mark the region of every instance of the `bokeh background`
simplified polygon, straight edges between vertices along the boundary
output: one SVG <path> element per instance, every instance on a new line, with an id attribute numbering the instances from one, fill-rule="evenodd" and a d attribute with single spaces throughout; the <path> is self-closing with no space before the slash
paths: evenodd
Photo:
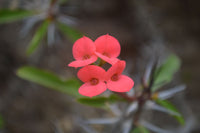
<path id="1" fill-rule="evenodd" d="M 192 123 L 190 133 L 200 133 L 200 127 L 198 127 L 200 119 L 200 90 L 199 86 L 200 76 L 200 25 L 200 7 L 199 9 L 200 1 L 196 0 L 105 0 L 69 0 L 58 9 L 75 19 L 73 26 L 87 36 L 94 40 L 101 35 L 109 34 L 117 38 L 121 44 L 122 49 L 120 58 L 127 61 L 127 68 L 134 79 L 134 75 L 140 67 L 143 68 L 143 64 L 155 54 L 160 57 L 165 56 L 170 50 L 178 55 L 182 61 L 182 65 L 177 82 L 186 84 L 187 88 L 181 96 L 181 100 L 177 100 L 177 103 L 187 107 L 187 114 L 195 118 L 195 122 Z M 16 76 L 16 71 L 20 66 L 28 64 L 52 71 L 63 77 L 76 77 L 76 70 L 67 67 L 68 63 L 73 60 L 71 49 L 73 44 L 68 38 L 63 35 L 59 34 L 60 40 L 49 46 L 43 41 L 37 51 L 32 55 L 27 57 L 25 53 L 27 47 L 34 33 L 36 26 L 25 36 L 21 36 L 20 32 L 23 26 L 23 20 L 11 23 L 3 24 L 0 25 L 0 111 L 6 127 L 1 132 L 12 133 L 51 133 L 60 132 L 55 130 L 61 129 L 65 133 L 80 133 L 84 132 L 80 127 L 75 124 L 75 119 L 79 117 L 87 118 L 95 116 L 106 117 L 108 114 L 102 110 L 96 109 L 79 104 L 70 97 L 61 93 L 32 83 L 21 79 Z M 39 5 L 43 4 L 42 0 L 1 0 L 0 5 L 1 9 L 5 8 L 14 9 L 27 7 L 29 9 L 39 10 L 41 6 L 34 6 L 36 2 L 40 1 Z M 34 5 L 31 8 L 24 3 L 28 2 Z"/>

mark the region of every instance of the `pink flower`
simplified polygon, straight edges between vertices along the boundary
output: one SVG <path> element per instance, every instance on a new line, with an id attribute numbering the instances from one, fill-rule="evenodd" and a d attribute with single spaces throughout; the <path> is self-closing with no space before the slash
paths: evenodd
<path id="1" fill-rule="evenodd" d="M 93 65 L 89 65 L 82 68 L 78 71 L 78 75 L 77 73 L 79 79 L 85 83 L 79 88 L 79 92 L 80 94 L 85 96 L 92 97 L 100 94 L 104 92 L 107 88 L 112 91 L 119 92 L 128 92 L 133 87 L 134 83 L 132 79 L 125 75 L 122 75 L 122 73 L 125 67 L 125 61 L 117 61 L 107 72 L 102 68 L 98 66 Z"/>
<path id="2" fill-rule="evenodd" d="M 125 61 L 117 61 L 117 63 L 116 63 L 107 71 L 106 76 L 107 88 L 112 91 L 119 92 L 127 92 L 133 87 L 134 83 L 132 79 L 125 75 L 122 75 L 122 73 L 124 69 L 126 64 Z"/>
<path id="3" fill-rule="evenodd" d="M 92 97 L 98 95 L 102 93 L 107 89 L 106 86 L 105 81 L 104 83 L 105 79 L 106 71 L 102 68 L 98 66 L 93 65 L 89 65 L 84 67 L 79 70 L 77 75 L 80 80 L 84 82 L 84 83 L 79 89 L 79 93 L 85 96 Z"/>
<path id="4" fill-rule="evenodd" d="M 107 62 L 111 64 L 115 64 L 118 60 L 117 57 L 119 56 L 121 49 L 120 45 L 117 39 L 107 34 L 108 35 L 103 35 L 96 39 L 94 43 L 96 47 L 96 51 L 95 54 L 102 59 Z"/>
<path id="5" fill-rule="evenodd" d="M 118 40 L 111 36 L 107 34 L 99 37 L 94 42 L 90 39 L 87 37 L 83 37 L 79 39 L 74 43 L 72 51 L 75 59 L 76 60 L 67 65 L 73 67 L 83 67 L 78 71 L 77 75 L 80 80 L 84 82 L 84 83 L 79 89 L 79 93 L 85 96 L 91 97 L 96 96 L 104 92 L 107 88 L 112 91 L 119 92 L 127 92 L 133 87 L 134 83 L 132 79 L 125 75 L 121 75 L 124 69 L 126 64 L 125 61 L 120 61 L 120 60 L 116 58 L 119 56 L 121 49 Z M 98 66 L 94 65 L 89 65 L 96 61 L 98 57 L 112 65 L 110 69 L 107 72 L 102 68 Z"/>
<path id="6" fill-rule="evenodd" d="M 77 40 L 74 44 L 72 49 L 73 55 L 73 56 L 76 60 L 72 62 L 69 64 L 68 65 L 68 66 L 73 67 L 80 67 L 88 65 L 95 62 L 97 60 L 97 56 L 94 53 L 96 49 L 96 48 L 93 41 L 87 37 L 86 38 L 85 36 Z"/>

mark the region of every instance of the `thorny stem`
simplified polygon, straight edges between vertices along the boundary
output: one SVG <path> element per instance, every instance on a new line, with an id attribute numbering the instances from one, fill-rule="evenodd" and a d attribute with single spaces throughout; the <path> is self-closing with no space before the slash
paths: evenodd
<path id="1" fill-rule="evenodd" d="M 142 113 L 144 105 L 145 105 L 146 101 L 149 101 L 147 100 L 151 99 L 151 90 L 155 80 L 155 76 L 154 76 L 157 64 L 157 62 L 155 62 L 151 71 L 151 75 L 150 78 L 149 85 L 144 82 L 144 79 L 142 79 L 143 91 L 141 95 L 137 97 L 133 96 L 135 97 L 131 97 L 126 94 L 127 93 L 123 93 L 115 92 L 115 93 L 126 100 L 128 101 L 126 102 L 132 102 L 136 100 L 137 100 L 138 104 L 138 108 L 134 115 L 134 117 L 133 124 L 137 125 L 140 117 Z"/>
<path id="2" fill-rule="evenodd" d="M 135 114 L 133 115 L 135 115 L 134 119 L 134 123 L 138 123 L 138 121 L 141 115 L 143 108 L 144 105 L 146 101 L 150 99 L 151 97 L 151 90 L 149 88 L 148 86 L 148 88 L 144 88 L 143 93 L 137 98 L 138 104 L 138 108 Z"/>
<path id="3" fill-rule="evenodd" d="M 51 0 L 50 5 L 48 11 L 48 18 L 49 20 L 53 20 L 55 16 L 54 11 L 54 7 L 58 0 Z"/>
<path id="4" fill-rule="evenodd" d="M 135 114 L 134 120 L 134 124 L 137 124 L 143 110 L 143 107 L 146 101 L 150 99 L 151 99 L 151 90 L 155 80 L 155 76 L 154 76 L 157 65 L 157 60 L 154 64 L 152 69 L 151 72 L 150 81 L 148 86 L 145 82 L 145 85 L 143 81 L 144 81 L 142 78 L 143 88 L 144 88 L 142 94 L 137 98 L 138 104 L 138 108 Z"/>

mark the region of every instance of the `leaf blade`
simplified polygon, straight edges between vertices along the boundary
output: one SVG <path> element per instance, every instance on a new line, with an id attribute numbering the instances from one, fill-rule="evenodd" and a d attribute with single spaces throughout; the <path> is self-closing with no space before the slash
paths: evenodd
<path id="1" fill-rule="evenodd" d="M 180 67 L 181 63 L 180 59 L 175 55 L 174 56 L 173 54 L 169 56 L 163 65 L 160 66 L 156 71 L 154 75 L 155 80 L 152 88 L 152 91 L 156 91 L 158 89 L 162 86 L 170 82 L 171 82 L 172 79 L 175 72 L 177 72 Z"/>
<path id="2" fill-rule="evenodd" d="M 91 98 L 85 97 L 77 99 L 78 102 L 82 104 L 94 107 L 105 107 L 106 105 L 106 103 L 113 103 L 117 101 L 122 101 L 124 100 L 116 95 L 111 95 L 108 97 L 101 97 L 103 96 L 99 97 L 95 97 Z"/>
<path id="3" fill-rule="evenodd" d="M 139 127 L 134 128 L 132 132 L 133 133 L 149 133 L 149 132 L 146 128 L 142 126 L 137 126 Z"/>
<path id="4" fill-rule="evenodd" d="M 32 11 L 24 10 L 13 10 L 5 9 L 1 9 L 0 12 L 0 24 L 3 23 L 7 23 L 23 19 L 24 18 L 28 17 L 34 14 Z"/>
<path id="5" fill-rule="evenodd" d="M 38 47 L 40 42 L 45 35 L 46 34 L 49 23 L 50 22 L 46 20 L 46 21 L 43 22 L 37 30 L 32 39 L 28 47 L 26 52 L 28 56 L 29 55 L 32 54 L 37 48 Z"/>
<path id="6" fill-rule="evenodd" d="M 174 112 L 180 114 L 178 115 L 171 115 L 182 125 L 186 124 L 185 123 L 183 116 L 182 116 L 178 110 L 173 104 L 166 100 L 156 99 L 156 102 L 167 109 Z"/>
<path id="7" fill-rule="evenodd" d="M 106 97 L 96 97 L 92 98 L 80 98 L 76 100 L 79 102 L 79 103 L 91 106 L 96 107 L 102 107 L 106 101 Z"/>
<path id="8" fill-rule="evenodd" d="M 4 120 L 1 114 L 0 115 L 0 129 L 3 129 L 5 126 Z"/>
<path id="9" fill-rule="evenodd" d="M 80 32 L 73 28 L 66 25 L 62 23 L 56 23 L 58 24 L 58 28 L 66 35 L 67 35 L 72 42 L 73 42 L 82 37 L 83 36 Z"/>
<path id="10" fill-rule="evenodd" d="M 52 73 L 48 71 L 39 69 L 34 67 L 26 66 L 22 67 L 17 70 L 17 75 L 21 78 L 38 84 L 52 89 L 58 91 L 62 92 L 63 93 L 67 93 L 65 94 L 71 95 L 75 97 L 79 97 L 82 96 L 78 93 L 78 89 L 80 85 L 80 83 L 79 81 L 75 79 L 71 79 L 67 80 L 66 81 L 59 78 L 59 77 Z"/>

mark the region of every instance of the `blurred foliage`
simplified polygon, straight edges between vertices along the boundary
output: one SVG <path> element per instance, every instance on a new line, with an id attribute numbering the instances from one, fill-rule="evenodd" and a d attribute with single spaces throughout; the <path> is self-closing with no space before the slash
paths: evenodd
<path id="1" fill-rule="evenodd" d="M 179 70 L 181 63 L 180 59 L 175 55 L 173 55 L 173 54 L 169 56 L 163 65 L 160 66 L 155 72 L 154 76 L 155 80 L 152 88 L 152 91 L 155 91 L 164 85 L 168 83 L 173 79 L 173 75 Z"/>
<path id="2" fill-rule="evenodd" d="M 42 70 L 37 68 L 28 66 L 24 66 L 24 67 L 19 68 L 17 72 L 17 75 L 23 79 L 28 80 L 40 85 L 62 92 L 72 96 L 78 97 L 82 96 L 78 93 L 78 89 L 80 86 L 80 82 L 78 80 L 74 79 L 64 80 L 60 78 L 56 75 L 46 70 Z"/>
<path id="3" fill-rule="evenodd" d="M 72 27 L 62 23 L 57 20 L 57 17 L 52 16 L 51 11 L 54 6 L 50 5 L 53 4 L 59 4 L 57 5 L 63 4 L 67 2 L 67 0 L 59 0 L 58 3 L 54 3 L 53 1 L 48 1 L 50 2 L 49 6 L 49 10 L 43 13 L 44 12 L 37 12 L 38 16 L 40 14 L 47 14 L 47 15 L 42 17 L 45 17 L 41 19 L 42 21 L 38 28 L 37 29 L 26 51 L 27 55 L 31 55 L 38 47 L 40 43 L 45 37 L 45 36 L 48 31 L 50 21 L 55 22 L 55 27 L 56 27 L 62 31 L 68 38 L 70 40 L 73 42 L 79 38 L 83 36 L 79 31 L 73 28 Z M 37 18 L 35 14 L 35 11 L 26 10 L 18 9 L 10 10 L 12 9 L 0 9 L 0 24 L 3 23 L 8 23 L 13 22 L 18 20 L 22 20 L 27 17 L 27 21 L 29 18 Z M 58 15 L 57 13 L 55 16 Z M 33 24 L 32 26 L 34 26 Z"/>
<path id="4" fill-rule="evenodd" d="M 0 129 L 3 129 L 4 127 L 4 121 L 2 115 L 0 115 Z"/>
<path id="5" fill-rule="evenodd" d="M 156 102 L 167 109 L 171 111 L 176 113 L 178 115 L 173 115 L 174 118 L 182 125 L 186 124 L 185 123 L 185 121 L 183 117 L 178 110 L 173 104 L 166 100 L 157 99 Z"/>
<path id="6" fill-rule="evenodd" d="M 77 99 L 77 100 L 79 103 L 95 107 L 104 107 L 102 108 L 106 107 L 107 102 L 108 103 L 112 103 L 122 101 L 124 101 L 124 99 L 122 99 L 122 98 L 118 96 L 113 94 L 113 95 L 108 96 L 110 97 L 96 97 L 90 98 L 86 97 Z"/>
<path id="7" fill-rule="evenodd" d="M 69 39 L 73 42 L 82 37 L 83 36 L 82 33 L 81 33 L 77 30 L 76 30 L 73 28 L 64 24 L 60 23 L 58 23 L 58 27 Z"/>
<path id="8" fill-rule="evenodd" d="M 32 11 L 24 10 L 18 10 L 20 9 L 16 10 L 4 9 L 0 9 L 0 23 L 7 23 L 23 19 L 34 14 Z"/>
<path id="9" fill-rule="evenodd" d="M 150 133 L 146 128 L 142 126 L 139 126 L 135 128 L 134 129 L 131 133 Z"/>
<path id="10" fill-rule="evenodd" d="M 47 20 L 43 22 L 37 30 L 32 39 L 28 47 L 26 52 L 28 56 L 29 55 L 32 54 L 37 48 L 39 45 L 41 41 L 44 37 L 46 33 L 48 28 L 49 22 L 48 20 Z"/>

